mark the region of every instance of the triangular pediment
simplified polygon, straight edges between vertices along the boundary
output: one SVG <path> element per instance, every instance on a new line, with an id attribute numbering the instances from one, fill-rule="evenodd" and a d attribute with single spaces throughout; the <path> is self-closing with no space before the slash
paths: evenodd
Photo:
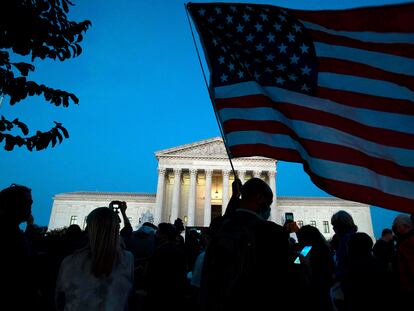
<path id="1" fill-rule="evenodd" d="M 222 138 L 218 137 L 213 138 L 197 142 L 163 150 L 156 152 L 157 158 L 165 156 L 190 157 L 202 157 L 227 158 L 226 150 Z"/>

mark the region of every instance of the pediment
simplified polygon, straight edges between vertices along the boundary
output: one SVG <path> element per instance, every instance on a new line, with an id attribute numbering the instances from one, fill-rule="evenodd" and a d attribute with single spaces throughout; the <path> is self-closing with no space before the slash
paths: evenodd
<path id="1" fill-rule="evenodd" d="M 205 140 L 168 149 L 163 150 L 156 152 L 157 158 L 165 156 L 190 157 L 202 157 L 227 158 L 227 154 L 222 138 L 218 137 L 206 140 Z"/>

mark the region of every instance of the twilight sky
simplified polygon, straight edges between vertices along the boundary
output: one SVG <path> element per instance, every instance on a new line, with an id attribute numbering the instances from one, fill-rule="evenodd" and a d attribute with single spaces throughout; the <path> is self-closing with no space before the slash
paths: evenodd
<path id="1" fill-rule="evenodd" d="M 82 44 L 83 52 L 80 57 L 63 62 L 49 60 L 36 63 L 36 71 L 28 77 L 51 87 L 63 89 L 76 94 L 80 100 L 80 104 L 69 108 L 55 107 L 38 98 L 30 98 L 12 107 L 8 103 L 7 97 L 0 107 L 0 114 L 10 119 L 17 117 L 28 124 L 32 130 L 47 130 L 53 126 L 53 121 L 59 121 L 69 130 L 70 138 L 54 148 L 32 153 L 23 149 L 6 152 L 0 145 L 0 189 L 14 183 L 23 184 L 33 189 L 33 214 L 37 224 L 48 225 L 53 196 L 58 193 L 77 191 L 156 192 L 157 174 L 157 162 L 153 152 L 160 150 L 213 137 L 220 136 L 218 127 L 202 76 L 182 0 L 121 0 L 117 1 L 99 0 L 73 0 L 77 4 L 71 8 L 70 17 L 77 21 L 88 19 L 93 23 Z M 277 178 L 277 196 L 330 196 L 315 186 L 299 164 L 279 162 Z M 297 9 L 335 9 L 398 3 L 404 1 L 380 0 L 321 0 L 307 1 L 291 0 L 269 1 L 237 1 L 239 2 L 262 3 Z M 382 228 L 391 227 L 392 219 L 398 213 L 373 206 L 371 210 L 376 236 L 380 235 Z"/>

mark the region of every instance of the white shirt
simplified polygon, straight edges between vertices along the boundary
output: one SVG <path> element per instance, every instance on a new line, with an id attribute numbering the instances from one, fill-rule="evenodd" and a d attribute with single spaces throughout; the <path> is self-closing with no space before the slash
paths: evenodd
<path id="1" fill-rule="evenodd" d="M 117 311 L 126 310 L 130 293 L 133 286 L 134 264 L 133 255 L 129 252 L 122 250 L 118 260 L 118 264 L 114 267 L 110 276 L 106 277 L 96 278 L 91 272 L 91 258 L 89 248 L 84 248 L 65 258 L 61 264 L 56 285 L 56 298 L 64 293 L 65 299 L 65 306 L 63 310 L 90 311 L 98 310 L 107 311 Z"/>

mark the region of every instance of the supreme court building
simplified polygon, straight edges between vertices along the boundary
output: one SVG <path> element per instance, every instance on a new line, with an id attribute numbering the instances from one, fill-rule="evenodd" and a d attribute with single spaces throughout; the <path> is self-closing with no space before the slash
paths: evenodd
<path id="1" fill-rule="evenodd" d="M 218 137 L 159 151 L 155 153 L 158 163 L 158 181 L 156 194 L 140 193 L 82 192 L 63 193 L 55 195 L 49 226 L 50 230 L 70 225 L 75 223 L 84 228 L 86 217 L 90 211 L 99 206 L 108 206 L 109 202 L 113 200 L 126 201 L 128 206 L 127 213 L 133 227 L 137 227 L 141 222 L 150 221 L 156 224 L 163 222 L 172 222 L 179 217 L 189 226 L 209 226 L 211 219 L 224 213 L 231 194 L 231 187 L 234 177 L 222 139 Z M 268 183 L 274 194 L 274 198 L 271 208 L 271 220 L 283 225 L 285 212 L 292 212 L 299 226 L 304 225 L 311 225 L 317 227 L 326 238 L 330 238 L 334 233 L 330 223 L 331 216 L 339 210 L 345 210 L 350 213 L 359 229 L 373 237 L 373 231 L 369 205 L 330 197 L 277 197 L 276 171 L 276 160 L 262 157 L 249 157 L 233 159 L 234 168 L 239 179 L 243 182 L 253 177 L 258 177 Z"/>

